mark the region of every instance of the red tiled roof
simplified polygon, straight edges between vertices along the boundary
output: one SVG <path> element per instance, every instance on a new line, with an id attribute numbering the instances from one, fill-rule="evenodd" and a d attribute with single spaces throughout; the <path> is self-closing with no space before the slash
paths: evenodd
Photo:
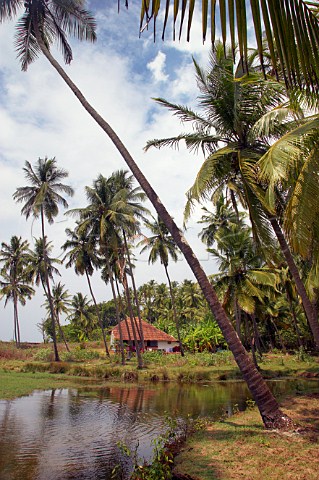
<path id="1" fill-rule="evenodd" d="M 155 341 L 159 341 L 178 342 L 173 336 L 169 335 L 143 320 L 142 321 L 143 335 L 145 341 L 151 340 Z M 129 340 L 129 336 L 127 326 L 128 325 L 130 336 L 132 340 L 134 339 L 132 327 L 130 318 L 129 318 L 120 322 L 121 331 L 122 331 L 123 340 Z M 117 324 L 112 330 L 113 335 L 115 339 L 120 339 L 119 331 L 119 327 Z M 139 330 L 139 319 L 135 317 L 135 328 L 136 334 L 138 339 L 140 339 Z"/>

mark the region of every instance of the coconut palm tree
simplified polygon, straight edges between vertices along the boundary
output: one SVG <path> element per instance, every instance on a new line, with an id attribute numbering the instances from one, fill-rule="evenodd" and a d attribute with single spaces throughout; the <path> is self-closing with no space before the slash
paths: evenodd
<path id="1" fill-rule="evenodd" d="M 168 271 L 169 256 L 175 263 L 178 259 L 178 254 L 179 250 L 163 221 L 158 216 L 158 219 L 153 218 L 153 222 L 145 220 L 146 227 L 151 231 L 152 235 L 151 237 L 146 237 L 138 243 L 143 246 L 141 253 L 147 250 L 150 250 L 148 262 L 153 264 L 159 259 L 164 268 L 168 283 L 174 318 L 181 355 L 184 356 L 184 352 L 181 340 L 180 333 L 179 323 L 176 308 L 176 304 L 171 280 Z"/>
<path id="2" fill-rule="evenodd" d="M 267 157 L 269 150 L 273 152 L 274 146 L 270 146 L 270 142 L 278 137 L 290 135 L 286 132 L 296 123 L 288 122 L 278 122 L 278 114 L 272 129 L 264 119 L 263 124 L 267 129 L 262 132 L 260 128 L 261 119 L 268 118 L 269 111 L 282 105 L 285 100 L 284 91 L 281 85 L 272 82 L 260 80 L 247 83 L 237 78 L 241 68 L 241 64 L 234 70 L 231 49 L 224 57 L 224 50 L 221 44 L 216 44 L 216 53 L 211 55 L 209 71 L 205 72 L 195 61 L 196 77 L 201 94 L 199 102 L 203 115 L 196 113 L 185 107 L 172 104 L 162 99 L 158 99 L 159 103 L 173 111 L 184 121 L 192 122 L 196 133 L 182 134 L 177 137 L 149 141 L 146 148 L 153 146 L 160 148 L 167 145 L 172 146 L 184 139 L 189 150 L 201 146 L 208 155 L 198 173 L 195 181 L 188 193 L 188 201 L 185 211 L 187 219 L 190 213 L 194 202 L 206 199 L 211 195 L 216 201 L 223 190 L 229 193 L 229 198 L 236 209 L 238 200 L 248 210 L 255 238 L 263 248 L 271 256 L 276 250 L 271 229 L 277 238 L 283 255 L 293 277 L 318 349 L 319 347 L 319 324 L 285 236 L 280 225 L 282 205 L 285 197 L 285 191 L 277 201 L 280 207 L 277 214 L 266 200 L 272 198 L 274 203 L 276 197 L 271 180 L 269 189 L 261 188 L 265 185 L 265 163 L 258 165 L 257 161 Z M 290 103 L 286 103 L 284 111 L 299 119 L 300 111 L 291 107 Z M 263 184 L 256 180 L 256 163 L 263 173 Z M 270 172 L 272 161 L 266 171 Z"/>
<path id="3" fill-rule="evenodd" d="M 130 230 L 122 228 L 122 236 L 123 236 L 125 252 L 127 257 L 129 269 L 129 274 L 131 278 L 134 295 L 135 304 L 136 304 L 139 323 L 139 328 L 142 346 L 144 346 L 143 326 L 142 323 L 139 301 L 131 259 L 130 249 L 128 244 L 127 237 L 134 239 L 140 232 L 140 224 L 139 220 L 142 219 L 149 214 L 149 210 L 142 205 L 141 202 L 145 201 L 146 197 L 145 193 L 141 191 L 140 187 L 134 187 L 134 179 L 133 175 L 129 175 L 129 172 L 124 170 L 120 170 L 113 173 L 110 180 L 114 189 L 114 194 L 121 195 L 123 206 L 127 211 L 127 215 L 131 215 L 134 220 L 135 218 L 135 223 L 132 223 Z"/>
<path id="4" fill-rule="evenodd" d="M 89 204 L 87 207 L 73 210 L 68 213 L 80 216 L 80 224 L 79 228 L 87 229 L 91 238 L 98 242 L 100 254 L 104 257 L 112 289 L 113 296 L 116 292 L 113 288 L 113 276 L 111 273 L 112 256 L 119 260 L 122 248 L 121 232 L 124 230 L 129 231 L 136 228 L 136 220 L 133 214 L 133 209 L 127 207 L 126 194 L 123 198 L 123 189 L 118 189 L 112 177 L 107 178 L 100 174 L 91 187 L 86 186 L 86 193 Z M 134 339 L 139 366 L 141 369 L 143 364 L 137 337 Z M 126 281 L 123 283 L 127 296 L 128 294 L 127 289 L 128 285 Z M 135 322 L 132 315 L 132 320 L 133 334 L 135 330 Z"/>
<path id="5" fill-rule="evenodd" d="M 210 40 L 214 46 L 217 28 L 222 34 L 223 47 L 230 42 L 235 63 L 235 53 L 237 44 L 244 70 L 249 71 L 248 32 L 252 34 L 249 23 L 253 22 L 256 42 L 261 65 L 268 61 L 264 57 L 264 39 L 267 43 L 270 58 L 274 72 L 277 76 L 282 75 L 288 87 L 295 86 L 318 90 L 319 66 L 319 22 L 318 18 L 319 6 L 316 2 L 309 2 L 305 0 L 295 0 L 274 2 L 270 0 L 256 0 L 236 2 L 230 1 L 227 9 L 225 0 L 218 2 L 205 0 L 201 2 L 202 18 L 202 37 L 204 42 L 208 34 L 208 24 L 210 24 Z M 147 1 L 141 0 L 141 21 L 140 26 L 141 32 L 154 21 L 154 38 L 157 19 L 163 20 L 162 38 L 163 40 L 170 14 L 173 18 L 173 36 L 175 40 L 175 29 L 179 30 L 177 37 L 181 38 L 182 33 L 185 29 L 189 41 L 194 11 L 197 0 L 186 2 L 166 1 L 165 6 L 156 0 Z"/>
<path id="6" fill-rule="evenodd" d="M 70 305 L 71 305 L 70 296 L 64 285 L 60 281 L 52 287 L 52 299 L 58 328 L 66 348 L 69 353 L 70 350 L 64 334 L 63 329 L 60 322 L 60 315 L 64 313 L 64 314 L 68 314 Z M 46 308 L 50 314 L 50 306 L 48 300 L 45 303 Z"/>
<path id="7" fill-rule="evenodd" d="M 137 165 L 126 147 L 112 128 L 89 103 L 84 96 L 50 52 L 52 42 L 58 40 L 67 64 L 72 60 L 72 51 L 67 40 L 66 31 L 73 33 L 81 39 L 95 40 L 95 25 L 93 19 L 83 7 L 85 3 L 81 0 L 71 0 L 67 3 L 54 0 L 29 0 L 25 3 L 20 0 L 8 0 L 0 3 L 0 21 L 14 18 L 18 13 L 20 7 L 24 7 L 25 11 L 17 25 L 17 46 L 18 54 L 21 60 L 22 69 L 26 70 L 30 63 L 35 59 L 37 54 L 41 51 L 78 99 L 85 109 L 108 136 L 119 152 L 153 205 L 158 215 L 163 221 L 180 249 L 193 272 L 233 354 L 243 375 L 260 410 L 261 415 L 266 426 L 286 426 L 289 421 L 280 410 L 278 404 L 263 379 L 254 366 L 238 338 L 214 291 L 197 258 L 187 242 L 184 236 L 171 217 L 156 193 Z"/>
<path id="8" fill-rule="evenodd" d="M 43 159 L 39 158 L 34 168 L 30 162 L 26 161 L 24 169 L 25 176 L 30 185 L 22 187 L 18 187 L 12 198 L 19 203 L 24 203 L 21 212 L 27 219 L 32 215 L 35 219 L 40 217 L 42 234 L 43 250 L 44 282 L 47 289 L 45 289 L 50 308 L 50 312 L 52 325 L 55 360 L 59 361 L 55 330 L 55 316 L 49 278 L 45 230 L 45 217 L 50 225 L 53 223 L 55 218 L 59 212 L 59 204 L 66 208 L 68 207 L 68 203 L 61 194 L 73 195 L 73 188 L 60 182 L 69 175 L 64 169 L 58 168 L 55 158 L 50 159 L 46 157 Z"/>
<path id="9" fill-rule="evenodd" d="M 0 293 L 1 297 L 5 297 L 5 307 L 10 299 L 13 301 L 14 311 L 14 338 L 18 348 L 20 345 L 20 330 L 18 314 L 18 302 L 25 306 L 26 300 L 31 298 L 35 292 L 30 284 L 31 280 L 28 268 L 31 253 L 28 241 L 23 241 L 21 237 L 12 236 L 10 242 L 10 243 L 1 242 L 0 261 L 3 265 L 1 272 L 1 277 L 0 282 L 1 288 Z"/>
<path id="10" fill-rule="evenodd" d="M 236 322 L 236 329 L 239 336 L 241 335 L 241 312 L 245 311 L 248 315 L 253 316 L 255 312 L 257 303 L 263 303 L 266 296 L 270 296 L 269 290 L 272 291 L 279 282 L 279 276 L 273 269 L 265 267 L 263 262 L 255 247 L 251 234 L 250 228 L 240 225 L 233 225 L 229 228 L 220 230 L 216 236 L 216 248 L 209 248 L 208 251 L 213 254 L 219 266 L 219 273 L 213 277 L 214 286 L 223 295 L 223 304 L 227 312 L 233 312 Z"/>
<path id="11" fill-rule="evenodd" d="M 90 309 L 90 300 L 80 292 L 77 292 L 73 297 L 71 301 L 70 312 L 69 318 L 74 326 L 80 330 L 79 340 L 82 341 L 84 338 L 89 339 L 90 334 L 95 327 L 96 320 Z"/>
<path id="12" fill-rule="evenodd" d="M 105 332 L 98 305 L 94 294 L 90 277 L 92 276 L 95 268 L 99 268 L 101 265 L 101 259 L 99 258 L 94 237 L 90 235 L 88 228 L 81 227 L 78 222 L 76 228 L 73 230 L 67 228 L 65 232 L 69 238 L 62 246 L 63 252 L 67 251 L 66 255 L 64 256 L 63 261 L 67 259 L 66 268 L 73 266 L 77 275 L 85 275 L 93 302 L 95 307 L 96 314 L 100 328 L 101 328 L 106 355 L 110 356 L 107 344 Z"/>
<path id="13" fill-rule="evenodd" d="M 48 242 L 46 236 L 44 243 L 42 238 L 34 239 L 34 249 L 31 251 L 29 263 L 29 270 L 34 282 L 37 286 L 41 285 L 44 291 L 45 296 L 47 297 L 45 277 L 47 270 L 50 281 L 54 280 L 54 276 L 61 276 L 59 270 L 55 265 L 61 265 L 62 263 L 60 259 L 52 257 L 51 255 L 53 248 L 52 242 Z M 45 265 L 45 256 L 46 258 L 46 268 Z"/>

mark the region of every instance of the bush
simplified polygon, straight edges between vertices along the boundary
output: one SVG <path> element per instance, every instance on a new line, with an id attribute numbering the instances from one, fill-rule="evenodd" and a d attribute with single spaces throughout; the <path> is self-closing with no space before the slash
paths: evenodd
<path id="1" fill-rule="evenodd" d="M 82 361 L 96 359 L 100 358 L 100 356 L 98 352 L 94 350 L 90 350 L 84 349 L 80 346 L 74 349 L 70 352 L 63 352 L 60 354 L 61 360 L 66 361 Z"/>
<path id="2" fill-rule="evenodd" d="M 41 348 L 43 349 L 38 349 L 36 353 L 33 355 L 33 359 L 36 361 L 44 361 L 49 362 L 54 360 L 54 356 L 53 352 L 51 348 Z"/>

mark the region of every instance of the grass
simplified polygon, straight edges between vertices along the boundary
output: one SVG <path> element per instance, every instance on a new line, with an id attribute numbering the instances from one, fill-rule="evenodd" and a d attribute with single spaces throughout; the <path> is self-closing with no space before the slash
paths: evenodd
<path id="1" fill-rule="evenodd" d="M 159 352 L 148 352 L 144 354 L 145 369 L 137 370 L 136 358 L 132 358 L 126 365 L 122 366 L 118 355 L 111 355 L 111 359 L 106 358 L 102 343 L 97 342 L 89 344 L 76 344 L 70 345 L 71 353 L 68 353 L 63 345 L 58 345 L 62 362 L 54 362 L 52 345 L 34 345 L 26 344 L 20 349 L 16 349 L 13 343 L 0 342 L 0 370 L 7 382 L 0 381 L 0 398 L 9 398 L 30 393 L 34 389 L 39 389 L 72 385 L 87 381 L 98 383 L 102 381 L 121 382 L 173 381 L 183 383 L 204 383 L 222 380 L 229 380 L 240 379 L 241 375 L 230 352 L 224 351 L 213 354 L 207 353 L 188 354 L 183 357 L 179 355 L 164 355 Z M 301 360 L 300 355 L 282 355 L 277 353 L 265 355 L 260 365 L 264 378 L 276 378 L 292 376 L 313 376 L 318 375 L 319 359 L 305 354 Z M 15 378 L 14 372 L 18 374 Z"/>
<path id="2" fill-rule="evenodd" d="M 317 480 L 319 469 L 318 443 L 319 439 L 319 394 L 311 394 L 300 397 L 288 398 L 282 403 L 282 409 L 297 422 L 302 426 L 306 427 L 301 434 L 287 434 L 264 430 L 259 413 L 255 408 L 236 415 L 228 419 L 210 424 L 202 430 L 195 433 L 188 441 L 182 452 L 176 459 L 175 472 L 177 477 L 198 480 L 237 480 L 241 479 L 258 480 L 290 480 Z"/>
<path id="3" fill-rule="evenodd" d="M 75 388 L 79 386 L 81 379 L 74 377 L 70 377 L 63 375 L 54 375 L 47 372 L 30 374 L 12 371 L 6 371 L 0 370 L 0 399 L 10 399 L 28 394 L 35 390 L 42 390 L 56 388 Z"/>

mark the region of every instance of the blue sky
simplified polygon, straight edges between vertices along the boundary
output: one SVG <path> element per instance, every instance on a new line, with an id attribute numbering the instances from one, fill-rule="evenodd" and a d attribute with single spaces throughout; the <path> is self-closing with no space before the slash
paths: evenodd
<path id="1" fill-rule="evenodd" d="M 157 106 L 151 98 L 161 96 L 175 103 L 195 104 L 197 92 L 192 63 L 192 54 L 204 67 L 208 62 L 209 45 L 201 45 L 200 16 L 194 24 L 191 42 L 172 42 L 171 31 L 167 31 L 166 40 L 162 43 L 160 30 L 154 44 L 152 31 L 145 31 L 139 39 L 139 1 L 117 14 L 117 1 L 90 1 L 90 8 L 97 20 L 98 41 L 94 45 L 72 41 L 74 61 L 65 69 L 90 102 L 111 125 L 125 144 L 178 224 L 181 225 L 186 191 L 191 185 L 203 159 L 188 152 L 182 146 L 178 151 L 169 149 L 155 150 L 144 153 L 143 148 L 148 139 L 170 136 L 186 130 L 171 113 Z M 26 160 L 33 163 L 40 157 L 56 157 L 58 165 L 70 171 L 68 182 L 76 191 L 69 203 L 70 208 L 85 206 L 84 187 L 100 174 L 109 176 L 114 170 L 127 167 L 110 141 L 84 110 L 45 58 L 40 57 L 26 72 L 21 72 L 14 48 L 14 22 L 0 25 L 0 45 L 1 49 L 0 68 L 0 148 L 1 241 L 9 242 L 12 235 L 20 235 L 33 246 L 34 238 L 41 234 L 38 222 L 27 221 L 20 214 L 21 205 L 14 204 L 12 195 L 17 187 L 26 185 L 22 169 Z M 42 291 L 38 290 L 32 301 L 20 310 L 21 336 L 23 341 L 39 341 L 41 337 L 36 325 L 44 316 Z M 213 273 L 217 269 L 198 239 L 198 213 L 190 223 L 186 237 L 201 260 L 207 273 Z M 166 281 L 161 265 L 148 266 L 146 256 L 140 256 L 136 251 L 136 273 L 138 285 L 153 278 L 159 282 Z M 54 224 L 47 227 L 47 234 L 54 244 L 54 256 L 61 256 L 60 246 L 65 240 L 64 232 L 66 227 L 72 227 L 72 220 L 65 217 L 62 210 Z M 5 308 L 3 299 L 0 305 L 0 340 L 10 340 L 13 336 L 12 304 Z M 78 291 L 89 294 L 84 278 L 77 277 L 73 271 L 61 268 L 62 280 L 72 295 Z M 193 277 L 187 265 L 181 260 L 175 264 L 170 264 L 171 277 L 178 281 Z M 95 273 L 93 283 L 99 301 L 111 299 L 111 294 Z M 56 57 L 62 62 L 59 52 L 52 50 Z"/>

